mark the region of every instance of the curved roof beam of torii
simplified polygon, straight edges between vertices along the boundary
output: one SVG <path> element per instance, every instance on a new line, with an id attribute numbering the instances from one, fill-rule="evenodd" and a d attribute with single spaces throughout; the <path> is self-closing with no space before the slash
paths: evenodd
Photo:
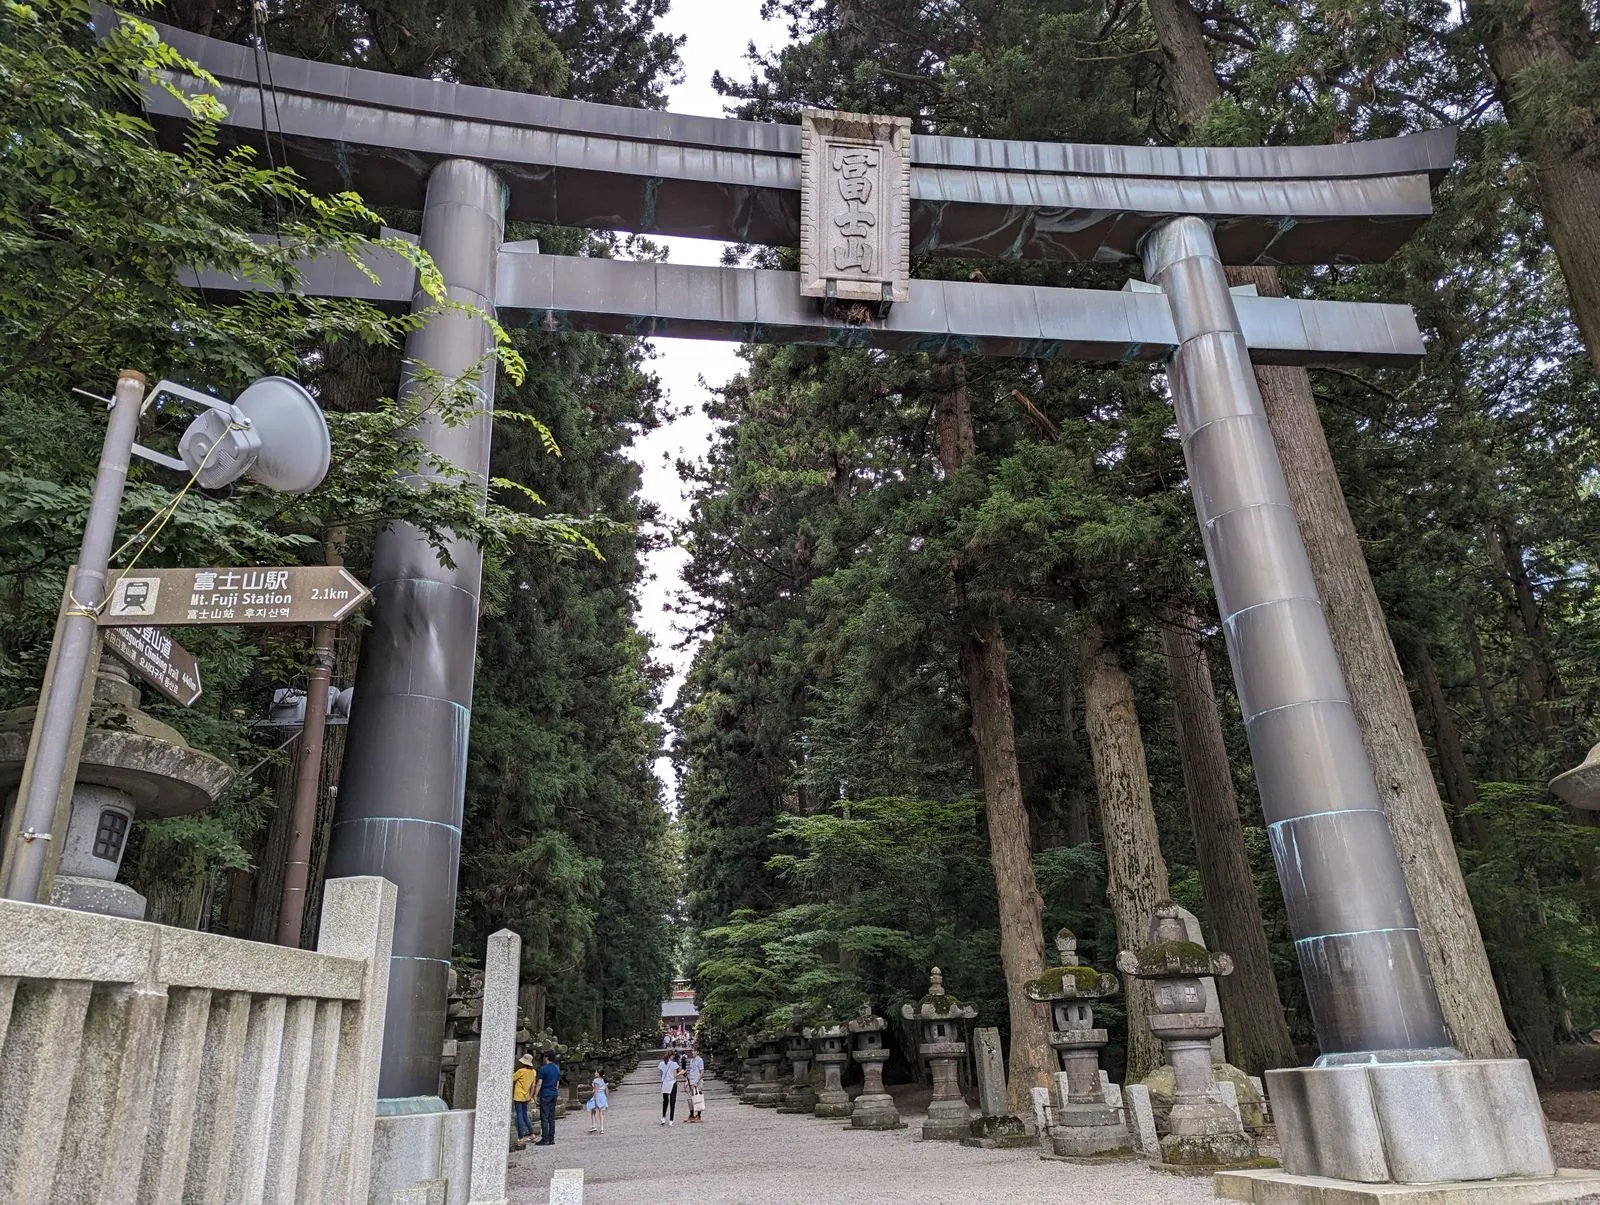
<path id="1" fill-rule="evenodd" d="M 442 158 L 469 158 L 492 163 L 511 189 L 507 216 L 515 220 L 784 246 L 799 244 L 799 128 L 794 126 L 692 116 L 551 98 L 386 74 L 273 55 L 270 63 L 277 101 L 267 104 L 267 124 L 282 137 L 292 163 L 315 189 L 354 188 L 376 207 L 420 208 L 427 172 Z M 1214 221 L 1219 252 L 1230 263 L 1374 262 L 1389 257 L 1431 212 L 1430 188 L 1454 162 L 1455 130 L 1441 129 L 1394 139 L 1338 145 L 1261 148 L 1183 148 L 1044 143 L 922 136 L 912 139 L 912 253 L 984 258 L 1113 261 L 1135 258 L 1138 239 L 1169 215 L 1195 214 Z M 158 25 L 161 37 L 217 78 L 230 125 L 243 140 L 259 139 L 263 118 L 253 49 Z M 185 114 L 174 98 L 152 87 L 145 98 L 151 117 L 170 129 Z"/>

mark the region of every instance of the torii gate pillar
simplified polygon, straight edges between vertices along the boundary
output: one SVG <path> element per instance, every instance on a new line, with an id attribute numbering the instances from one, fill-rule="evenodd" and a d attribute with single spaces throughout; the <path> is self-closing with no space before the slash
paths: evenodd
<path id="1" fill-rule="evenodd" d="M 398 893 L 379 1090 L 384 1099 L 437 1096 L 455 910 L 482 562 L 480 550 L 467 539 L 451 538 L 448 569 L 419 530 L 398 522 L 379 534 L 374 555 L 372 628 L 364 638 L 328 860 L 328 876 L 378 875 L 395 883 Z M 423 412 L 414 429 L 434 456 L 475 476 L 486 496 L 495 369 L 490 323 L 507 194 L 500 177 L 483 163 L 458 159 L 440 162 L 428 178 L 420 241 L 443 276 L 450 299 L 476 306 L 475 312 L 448 310 L 433 315 L 407 339 L 399 399 Z M 439 391 L 469 378 L 482 399 L 482 414 L 449 426 L 428 408 Z M 424 464 L 408 481 L 420 488 L 439 475 Z M 412 312 L 430 308 L 432 299 L 418 287 Z"/>

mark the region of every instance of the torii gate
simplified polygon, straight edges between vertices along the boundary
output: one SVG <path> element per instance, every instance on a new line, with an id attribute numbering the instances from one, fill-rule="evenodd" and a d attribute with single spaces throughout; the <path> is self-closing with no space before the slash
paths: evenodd
<path id="1" fill-rule="evenodd" d="M 1369 1181 L 1462 1180 L 1555 1171 L 1526 1063 L 1462 1061 L 1445 1027 L 1386 816 L 1364 751 L 1252 371 L 1252 364 L 1412 363 L 1424 350 L 1409 307 L 1260 298 L 1229 291 L 1222 264 L 1370 262 L 1388 258 L 1431 212 L 1431 187 L 1453 163 L 1453 130 L 1362 144 L 1279 148 L 1116 147 L 912 136 L 907 119 L 813 112 L 798 128 L 622 108 L 414 79 L 272 56 L 273 102 L 265 113 L 253 50 L 159 26 L 161 37 L 215 76 L 234 134 L 250 140 L 270 124 L 312 188 L 354 188 L 375 205 L 422 209 L 422 241 L 455 298 L 549 329 L 873 347 L 899 351 L 1164 362 L 1285 901 L 1323 1054 L 1314 1068 L 1272 1073 L 1286 1171 Z M 362 655 L 327 872 L 384 875 L 400 888 L 380 1091 L 387 1098 L 428 1097 L 436 1091 L 455 900 L 481 564 L 476 548 L 456 541 L 448 570 L 413 529 L 396 525 L 379 537 L 373 570 L 374 618 Z M 800 274 L 551 256 L 502 239 L 506 219 L 801 247 Z M 1117 292 L 912 280 L 909 255 L 1143 262 L 1148 285 Z M 489 351 L 487 322 L 449 311 L 410 336 L 405 357 L 458 380 Z M 331 260 L 306 265 L 306 291 L 426 308 L 407 263 L 375 253 L 379 284 Z M 486 480 L 491 428 L 486 421 L 422 430 L 434 452 Z M 145 105 L 163 129 L 186 118 L 174 98 L 151 89 Z M 493 397 L 493 370 L 479 378 L 487 408 Z"/>

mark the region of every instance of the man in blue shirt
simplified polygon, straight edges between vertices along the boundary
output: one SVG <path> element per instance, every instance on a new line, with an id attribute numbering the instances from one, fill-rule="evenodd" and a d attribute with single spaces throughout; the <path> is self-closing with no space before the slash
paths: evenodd
<path id="1" fill-rule="evenodd" d="M 551 1052 L 546 1051 L 541 1054 L 541 1065 L 536 1074 L 540 1112 L 541 1137 L 536 1145 L 541 1146 L 553 1145 L 555 1141 L 556 1102 L 558 1097 L 561 1071 Z"/>

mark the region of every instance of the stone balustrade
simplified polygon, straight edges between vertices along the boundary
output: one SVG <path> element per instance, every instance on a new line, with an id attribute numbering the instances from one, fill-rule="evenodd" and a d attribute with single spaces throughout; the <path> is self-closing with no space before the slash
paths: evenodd
<path id="1" fill-rule="evenodd" d="M 332 879 L 326 884 L 318 950 L 306 951 L 49 906 L 0 900 L 0 1198 L 17 1202 L 335 1202 L 365 1205 L 368 1193 L 395 901 L 395 887 L 380 878 Z"/>

